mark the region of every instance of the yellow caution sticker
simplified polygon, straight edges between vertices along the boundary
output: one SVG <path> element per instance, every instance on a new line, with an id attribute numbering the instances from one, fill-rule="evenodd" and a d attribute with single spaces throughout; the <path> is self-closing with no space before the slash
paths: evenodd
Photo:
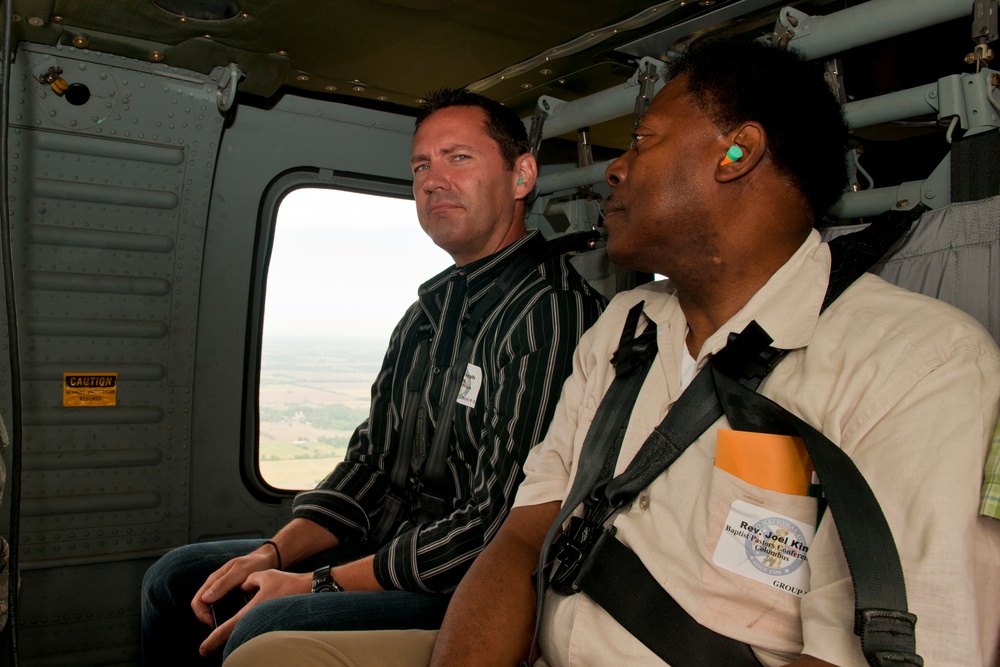
<path id="1" fill-rule="evenodd" d="M 116 406 L 118 373 L 64 373 L 63 403 L 64 407 L 91 407 Z"/>

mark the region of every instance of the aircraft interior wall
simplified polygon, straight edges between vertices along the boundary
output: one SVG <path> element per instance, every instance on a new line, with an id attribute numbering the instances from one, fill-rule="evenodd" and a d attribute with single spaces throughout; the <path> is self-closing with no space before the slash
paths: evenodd
<path id="1" fill-rule="evenodd" d="M 262 294 L 251 294 L 262 194 L 277 178 L 270 204 L 296 185 L 365 186 L 404 196 L 412 118 L 368 112 L 322 100 L 288 98 L 270 111 L 243 105 L 224 128 L 215 82 L 200 74 L 68 48 L 30 45 L 20 51 L 12 74 L 11 191 L 24 410 L 19 629 L 20 661 L 25 666 L 137 664 L 138 659 L 139 587 L 145 568 L 169 548 L 197 540 L 271 534 L 287 512 L 289 494 L 253 495 L 244 481 L 242 454 L 244 439 L 244 382 L 248 348 L 248 303 Z M 116 378 L 115 410 L 99 406 L 66 407 L 65 373 Z M 89 86 L 102 111 L 72 106 L 33 79 L 35 73 L 55 64 Z M 0 385 L 0 409 L 10 415 L 10 371 L 5 348 Z M 343 179 L 347 170 L 369 177 Z"/>

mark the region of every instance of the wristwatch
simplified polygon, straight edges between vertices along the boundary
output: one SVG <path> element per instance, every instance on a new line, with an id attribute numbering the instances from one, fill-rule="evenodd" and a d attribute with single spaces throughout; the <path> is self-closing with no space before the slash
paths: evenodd
<path id="1" fill-rule="evenodd" d="M 311 593 L 340 592 L 344 590 L 335 580 L 331 574 L 331 566 L 325 566 L 314 570 L 312 578 Z"/>

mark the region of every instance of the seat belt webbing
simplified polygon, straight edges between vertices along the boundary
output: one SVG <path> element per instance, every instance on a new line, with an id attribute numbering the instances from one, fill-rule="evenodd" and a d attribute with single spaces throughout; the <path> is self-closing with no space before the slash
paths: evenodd
<path id="1" fill-rule="evenodd" d="M 649 572 L 635 553 L 615 538 L 613 529 L 601 533 L 591 550 L 591 556 L 581 570 L 577 582 L 580 589 L 655 653 L 676 667 L 700 667 L 714 665 L 730 667 L 756 666 L 760 665 L 749 645 L 719 634 L 698 623 L 666 592 Z M 655 630 L 638 633 L 632 629 L 645 627 Z M 621 591 L 629 591 L 627 596 L 621 595 Z"/>

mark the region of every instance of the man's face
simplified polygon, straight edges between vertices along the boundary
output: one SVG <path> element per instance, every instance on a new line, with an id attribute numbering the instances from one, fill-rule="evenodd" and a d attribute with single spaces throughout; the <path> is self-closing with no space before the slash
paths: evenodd
<path id="1" fill-rule="evenodd" d="M 715 168 L 724 156 L 723 139 L 714 125 L 688 96 L 686 78 L 682 77 L 666 85 L 653 100 L 636 129 L 634 146 L 607 169 L 606 178 L 614 192 L 605 205 L 605 225 L 608 231 L 608 253 L 617 264 L 637 270 L 668 275 L 715 254 L 717 231 L 709 227 L 706 212 L 719 202 L 712 202 Z"/>
<path id="2" fill-rule="evenodd" d="M 506 166 L 497 143 L 484 130 L 485 112 L 478 107 L 452 106 L 435 112 L 425 119 L 415 133 L 410 161 L 414 176 L 413 189 L 420 224 L 436 245 L 448 252 L 459 267 L 498 251 L 515 222 L 517 174 Z"/>

